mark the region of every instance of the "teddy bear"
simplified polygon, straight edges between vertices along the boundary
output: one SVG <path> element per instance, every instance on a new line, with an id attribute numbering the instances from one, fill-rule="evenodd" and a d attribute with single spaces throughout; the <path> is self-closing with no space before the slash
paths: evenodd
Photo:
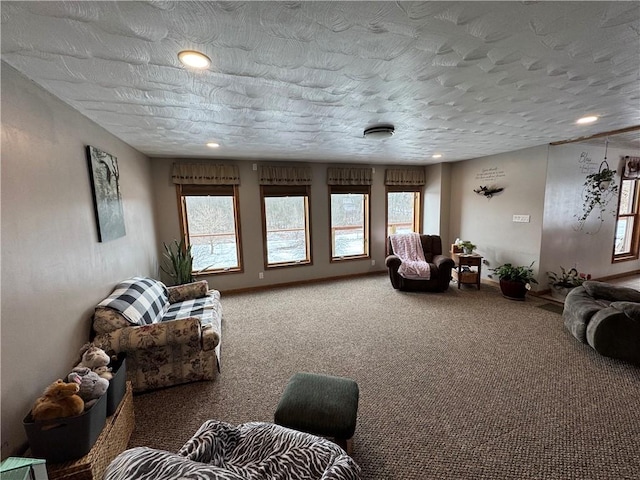
<path id="1" fill-rule="evenodd" d="M 113 379 L 112 368 L 110 367 L 105 366 L 101 366 L 93 369 L 93 372 L 97 373 L 99 376 L 107 380 L 109 380 Z"/>
<path id="2" fill-rule="evenodd" d="M 38 421 L 66 417 L 76 416 L 82 414 L 84 410 L 84 400 L 77 394 L 81 387 L 76 383 L 67 383 L 59 379 L 47 387 L 42 395 L 35 402 L 31 412 L 33 419 Z"/>
<path id="3" fill-rule="evenodd" d="M 113 378 L 112 369 L 108 366 L 111 361 L 111 359 L 105 351 L 91 343 L 87 343 L 80 349 L 81 361 L 76 367 L 87 367 L 106 380 L 110 380 Z"/>
<path id="4" fill-rule="evenodd" d="M 87 367 L 75 367 L 67 378 L 68 381 L 77 383 L 79 387 L 79 391 L 78 393 L 84 402 L 85 408 L 87 409 L 94 405 L 102 395 L 105 394 L 109 386 L 109 381 L 101 377 L 96 373 Z"/>

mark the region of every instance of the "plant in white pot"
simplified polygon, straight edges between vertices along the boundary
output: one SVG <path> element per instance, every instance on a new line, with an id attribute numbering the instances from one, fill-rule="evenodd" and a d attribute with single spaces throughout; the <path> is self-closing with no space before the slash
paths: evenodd
<path id="1" fill-rule="evenodd" d="M 551 272 L 547 272 L 547 275 L 551 292 L 553 297 L 563 300 L 572 289 L 582 285 L 585 281 L 590 279 L 591 275 L 578 272 L 576 268 L 572 268 L 567 271 L 564 267 L 560 266 L 560 273 Z"/>
<path id="2" fill-rule="evenodd" d="M 460 242 L 460 244 L 459 244 L 462 248 L 464 253 L 467 254 L 472 254 L 474 249 L 478 246 L 467 240 Z"/>
<path id="3" fill-rule="evenodd" d="M 532 268 L 534 261 L 528 266 L 515 266 L 510 263 L 506 263 L 490 270 L 496 274 L 500 281 L 500 287 L 504 297 L 514 300 L 524 300 L 527 292 L 531 287 L 531 283 L 538 284 Z"/>

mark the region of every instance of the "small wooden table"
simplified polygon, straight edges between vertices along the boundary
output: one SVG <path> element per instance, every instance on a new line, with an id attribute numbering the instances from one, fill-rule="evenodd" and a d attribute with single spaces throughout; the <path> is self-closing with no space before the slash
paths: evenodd
<path id="1" fill-rule="evenodd" d="M 453 256 L 457 266 L 454 272 L 459 289 L 461 284 L 476 284 L 478 291 L 480 288 L 481 270 L 482 260 L 482 256 L 475 254 L 463 254 L 455 253 Z M 470 267 L 475 267 L 475 269 L 471 269 Z"/>

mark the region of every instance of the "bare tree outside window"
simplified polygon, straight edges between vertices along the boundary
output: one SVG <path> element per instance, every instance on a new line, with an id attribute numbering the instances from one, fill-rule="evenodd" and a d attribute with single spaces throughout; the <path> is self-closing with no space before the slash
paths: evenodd
<path id="1" fill-rule="evenodd" d="M 266 239 L 267 261 L 269 265 L 277 264 L 307 262 L 309 261 L 308 235 L 308 203 L 305 196 L 290 196 L 286 197 L 278 196 L 271 197 L 265 196 L 264 201 L 266 232 Z"/>
<path id="2" fill-rule="evenodd" d="M 234 205 L 234 196 L 185 196 L 186 217 L 188 224 L 189 235 L 188 236 L 194 258 L 193 271 L 239 268 Z"/>
<path id="3" fill-rule="evenodd" d="M 331 223 L 332 245 L 332 258 L 367 255 L 368 253 L 366 219 L 367 209 L 368 195 L 359 193 L 331 193 Z"/>

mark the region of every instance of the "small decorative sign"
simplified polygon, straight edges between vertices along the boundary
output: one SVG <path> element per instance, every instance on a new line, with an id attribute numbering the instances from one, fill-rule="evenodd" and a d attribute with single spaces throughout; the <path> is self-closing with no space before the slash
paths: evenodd
<path id="1" fill-rule="evenodd" d="M 94 201 L 94 206 L 98 228 L 98 237 L 100 242 L 104 242 L 122 237 L 126 234 L 121 194 L 119 182 L 120 174 L 116 157 L 91 146 L 87 146 L 86 149 Z"/>
<path id="2" fill-rule="evenodd" d="M 506 172 L 503 170 L 498 170 L 498 167 L 494 167 L 490 168 L 483 168 L 482 171 L 476 174 L 476 179 L 481 180 L 487 182 L 493 181 L 497 179 L 506 177 Z"/>

